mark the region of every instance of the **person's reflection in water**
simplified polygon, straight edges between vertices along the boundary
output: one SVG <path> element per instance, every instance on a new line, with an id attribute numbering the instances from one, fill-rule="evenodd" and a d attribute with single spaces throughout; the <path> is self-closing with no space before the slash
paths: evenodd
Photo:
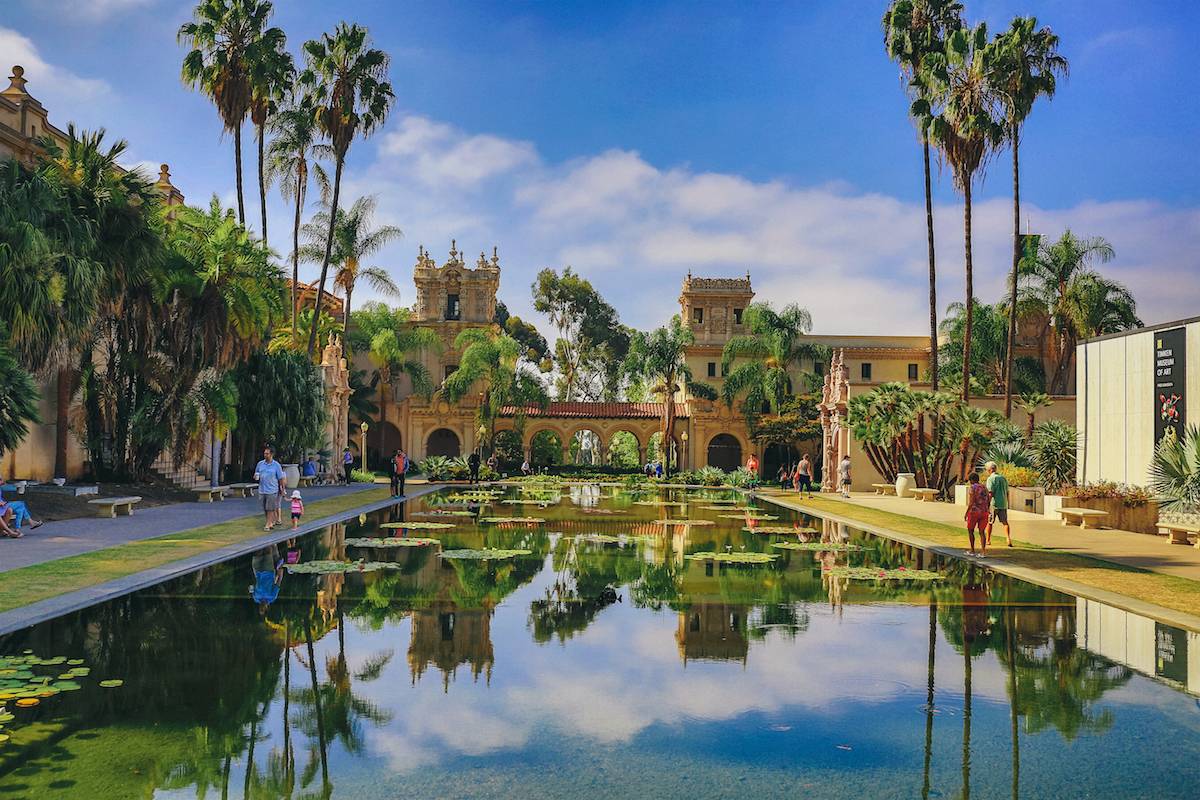
<path id="1" fill-rule="evenodd" d="M 252 557 L 252 568 L 254 576 L 254 582 L 249 588 L 252 600 L 257 604 L 260 615 L 265 615 L 270 604 L 277 600 L 284 571 L 283 567 L 284 561 L 280 558 L 277 546 L 271 545 L 258 550 Z"/>

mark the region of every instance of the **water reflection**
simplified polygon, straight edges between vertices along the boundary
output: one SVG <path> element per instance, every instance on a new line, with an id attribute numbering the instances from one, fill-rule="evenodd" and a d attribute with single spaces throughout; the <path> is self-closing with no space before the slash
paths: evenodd
<path id="1" fill-rule="evenodd" d="M 1200 777 L 1192 762 L 1165 776 L 1153 768 L 1157 752 L 1200 746 L 1200 724 L 1174 687 L 1200 686 L 1200 647 L 1193 634 L 818 521 L 780 514 L 779 526 L 814 529 L 796 536 L 749 532 L 701 503 L 726 498 L 716 493 L 669 513 L 717 525 L 655 526 L 663 510 L 596 487 L 547 506 L 476 502 L 451 530 L 379 529 L 381 521 L 434 520 L 425 513 L 454 507 L 434 501 L 343 526 L 4 638 L 0 653 L 83 658 L 96 675 L 125 677 L 121 695 L 88 686 L 19 711 L 0 755 L 0 796 L 94 797 L 102 775 L 105 797 L 145 797 L 159 789 L 199 797 L 565 795 L 578 786 L 603 785 L 610 794 L 717 796 L 739 793 L 839 796 L 850 772 L 866 796 L 1019 796 L 1025 786 L 1049 796 L 1083 793 L 1119 797 L 1168 792 Z M 496 547 L 530 549 L 532 556 L 504 561 L 441 560 L 435 546 L 358 550 L 346 538 L 394 534 L 438 538 L 445 549 Z M 832 568 L 849 564 L 932 569 L 947 575 L 942 582 L 862 581 L 832 576 Z M 286 574 L 294 558 L 389 561 L 395 568 L 366 573 Z M 688 560 L 692 552 L 777 553 L 766 566 Z M 857 544 L 859 551 L 779 550 L 769 545 L 782 540 Z M 475 517 L 536 515 L 546 524 L 480 524 Z M 1088 763 L 1095 775 L 1076 775 L 1061 765 Z"/>

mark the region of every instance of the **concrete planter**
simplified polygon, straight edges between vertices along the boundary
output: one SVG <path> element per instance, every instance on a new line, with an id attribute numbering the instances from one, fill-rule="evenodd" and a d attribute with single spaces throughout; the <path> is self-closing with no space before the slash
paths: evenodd
<path id="1" fill-rule="evenodd" d="M 1008 500 L 1009 508 L 1016 511 L 1023 511 L 1028 513 L 1043 514 L 1045 493 L 1044 489 L 1040 487 L 1010 487 L 1008 491 Z"/>
<path id="2" fill-rule="evenodd" d="M 954 501 L 955 505 L 966 507 L 967 503 L 967 497 L 968 485 L 964 484 L 959 484 L 954 487 Z"/>
<path id="3" fill-rule="evenodd" d="M 283 467 L 286 481 L 288 486 L 293 488 L 299 486 L 300 473 L 298 464 L 284 464 Z"/>
<path id="4" fill-rule="evenodd" d="M 898 473 L 895 483 L 895 489 L 897 497 L 909 497 L 912 489 L 916 488 L 915 473 Z"/>
<path id="5" fill-rule="evenodd" d="M 1056 520 L 1060 519 L 1058 512 L 1064 505 L 1064 498 L 1060 495 L 1046 494 L 1043 499 L 1043 515 L 1047 518 Z M 1066 507 L 1071 507 L 1068 502 Z"/>
<path id="6" fill-rule="evenodd" d="M 1127 506 L 1120 498 L 1097 498 L 1085 499 L 1068 497 L 1063 499 L 1063 504 L 1068 507 L 1093 509 L 1108 512 L 1109 516 L 1102 521 L 1105 527 L 1150 534 L 1157 534 L 1158 510 L 1158 502 L 1151 501 L 1135 506 Z"/>

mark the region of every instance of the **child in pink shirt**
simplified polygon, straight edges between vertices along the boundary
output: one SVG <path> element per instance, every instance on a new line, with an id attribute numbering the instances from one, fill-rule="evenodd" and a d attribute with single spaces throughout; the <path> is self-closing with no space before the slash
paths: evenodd
<path id="1" fill-rule="evenodd" d="M 290 501 L 292 528 L 296 529 L 304 511 L 304 507 L 300 492 L 295 489 L 291 494 Z"/>

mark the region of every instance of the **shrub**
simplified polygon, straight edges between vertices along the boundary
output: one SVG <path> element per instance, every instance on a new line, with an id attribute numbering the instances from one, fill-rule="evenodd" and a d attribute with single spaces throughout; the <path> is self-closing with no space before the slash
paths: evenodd
<path id="1" fill-rule="evenodd" d="M 429 456 L 418 464 L 419 471 L 424 474 L 427 479 L 431 481 L 443 481 L 451 479 L 451 463 L 450 459 L 442 456 Z"/>
<path id="2" fill-rule="evenodd" d="M 1106 481 L 1067 487 L 1063 492 L 1063 497 L 1082 500 L 1099 499 L 1119 499 L 1126 507 L 1136 507 L 1144 505 L 1154 498 L 1151 492 L 1144 488 Z"/>
<path id="3" fill-rule="evenodd" d="M 1194 513 L 1200 508 L 1200 427 L 1190 425 L 1181 439 L 1172 433 L 1163 437 L 1157 447 L 1149 469 L 1151 487 L 1162 499 L 1163 509 L 1173 512 Z"/>
<path id="4" fill-rule="evenodd" d="M 1016 465 L 1009 463 L 999 463 L 996 471 L 1008 481 L 1009 486 L 1018 487 L 1024 487 L 1041 485 L 1038 472 L 1030 467 Z"/>
<path id="5" fill-rule="evenodd" d="M 1032 465 L 1038 472 L 1040 483 L 1051 493 L 1062 493 L 1064 488 L 1075 483 L 1078 441 L 1078 434 L 1075 428 L 1058 420 L 1048 420 L 1036 426 L 1029 448 L 1032 458 Z"/>
<path id="6" fill-rule="evenodd" d="M 728 476 L 721 468 L 710 466 L 705 466 L 692 471 L 688 475 L 688 483 L 707 486 L 720 486 L 726 484 L 728 480 Z"/>
<path id="7" fill-rule="evenodd" d="M 727 482 L 732 486 L 736 488 L 753 488 L 759 485 L 760 481 L 758 474 L 744 467 L 740 467 L 727 475 Z"/>
<path id="8" fill-rule="evenodd" d="M 351 471 L 351 481 L 359 483 L 374 483 L 376 476 L 374 472 L 356 468 Z"/>

